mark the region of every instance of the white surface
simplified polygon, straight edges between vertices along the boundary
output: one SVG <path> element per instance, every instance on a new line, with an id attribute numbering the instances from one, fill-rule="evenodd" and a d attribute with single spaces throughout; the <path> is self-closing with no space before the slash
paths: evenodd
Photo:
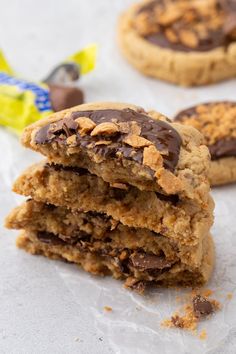
<path id="1" fill-rule="evenodd" d="M 176 330 L 165 330 L 160 327 L 161 320 L 171 315 L 177 306 L 174 291 L 159 290 L 145 298 L 124 290 L 119 281 L 92 277 L 72 265 L 51 261 L 41 257 L 34 257 L 16 249 L 14 242 L 16 233 L 8 231 L 1 227 L 0 246 L 0 353 L 14 354 L 43 353 L 80 353 L 84 354 L 111 353 L 134 354 L 171 353 L 223 353 L 227 354 L 236 352 L 236 299 L 235 295 L 236 283 L 236 233 L 235 229 L 236 185 L 215 189 L 213 193 L 216 203 L 216 219 L 213 231 L 216 243 L 217 259 L 215 272 L 209 287 L 215 290 L 215 295 L 223 304 L 223 310 L 200 326 L 207 329 L 208 338 L 205 342 L 187 333 Z M 31 79 L 40 79 L 61 59 L 90 42 L 98 42 L 100 46 L 99 58 L 97 70 L 80 81 L 80 85 L 85 89 L 87 101 L 102 100 L 124 101 L 156 109 L 170 116 L 180 109 L 198 102 L 215 99 L 235 99 L 236 85 L 235 80 L 204 88 L 184 89 L 143 77 L 128 65 L 120 55 L 115 42 L 115 27 L 118 14 L 133 1 L 125 0 L 43 0 L 39 1 L 25 0 L 0 0 L 0 21 L 1 45 L 17 72 Z M 21 148 L 16 138 L 1 128 L 0 133 L 0 170 L 1 220 L 21 198 L 13 195 L 10 191 L 12 182 L 21 170 L 41 157 Z M 104 313 L 103 306 L 112 306 L 113 313 Z M 229 291 L 234 293 L 233 300 L 227 301 L 226 296 Z"/>

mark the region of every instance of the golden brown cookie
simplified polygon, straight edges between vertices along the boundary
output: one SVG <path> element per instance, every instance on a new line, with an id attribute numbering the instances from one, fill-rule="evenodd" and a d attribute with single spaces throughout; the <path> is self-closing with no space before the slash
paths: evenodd
<path id="1" fill-rule="evenodd" d="M 208 84 L 236 76 L 236 10 L 231 3 L 219 0 L 202 1 L 176 0 L 155 0 L 153 1 L 145 1 L 133 6 L 122 15 L 119 22 L 118 31 L 119 44 L 124 55 L 132 65 L 144 74 L 150 76 L 185 86 L 194 86 Z"/>
<path id="2" fill-rule="evenodd" d="M 213 185 L 217 185 L 229 183 L 236 181 L 236 103 L 224 101 L 222 102 L 216 102 L 201 104 L 182 111 L 175 116 L 175 121 L 181 122 L 183 124 L 192 126 L 199 130 L 203 134 L 211 155 L 210 176 L 210 183 Z"/>
<path id="3" fill-rule="evenodd" d="M 163 256 L 145 253 L 137 250 L 129 252 L 117 250 L 116 254 L 109 255 L 109 254 L 97 252 L 87 247 L 78 246 L 76 247 L 61 240 L 57 235 L 26 230 L 21 233 L 17 240 L 17 245 L 28 252 L 37 255 L 43 255 L 52 259 L 64 260 L 78 264 L 86 271 L 96 275 L 111 275 L 117 279 L 124 279 L 126 287 L 137 290 L 139 292 L 143 292 L 146 285 L 165 286 L 189 286 L 196 287 L 204 285 L 210 278 L 214 264 L 215 253 L 214 250 L 214 244 L 211 236 L 207 236 L 204 241 L 201 263 L 198 267 L 191 267 L 190 265 L 181 263 L 176 259 L 167 259 Z"/>
<path id="4" fill-rule="evenodd" d="M 125 280 L 125 286 L 142 292 L 146 284 L 163 285 L 199 286 L 205 283 L 209 278 L 213 265 L 214 254 L 212 240 L 208 236 L 213 220 L 214 203 L 209 193 L 208 169 L 210 162 L 209 150 L 203 143 L 203 137 L 196 129 L 172 122 L 158 112 L 152 111 L 147 112 L 142 108 L 128 104 L 110 103 L 93 103 L 79 106 L 57 113 L 26 128 L 21 140 L 25 146 L 45 155 L 49 159 L 29 167 L 16 181 L 12 189 L 17 193 L 32 198 L 12 211 L 5 222 L 8 228 L 25 229 L 17 241 L 18 246 L 34 254 L 42 254 L 50 258 L 63 259 L 81 265 L 87 272 L 104 275 L 109 274 Z"/>
<path id="5" fill-rule="evenodd" d="M 182 198 L 187 198 L 205 203 L 205 198 L 209 190 L 209 184 L 207 178 L 209 163 L 209 151 L 203 143 L 201 134 L 194 129 L 170 121 L 158 112 L 152 111 L 146 112 L 141 108 L 133 105 L 114 103 L 97 103 L 81 105 L 68 110 L 57 113 L 26 128 L 22 137 L 22 142 L 25 146 L 41 153 L 54 163 L 88 169 L 90 173 L 97 175 L 114 187 L 125 189 L 130 185 L 134 186 L 141 190 L 154 191 L 167 195 L 177 194 Z"/>

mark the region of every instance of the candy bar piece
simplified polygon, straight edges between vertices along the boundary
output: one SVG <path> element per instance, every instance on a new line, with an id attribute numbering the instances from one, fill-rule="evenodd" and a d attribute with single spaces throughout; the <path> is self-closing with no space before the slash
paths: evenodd
<path id="1" fill-rule="evenodd" d="M 129 227 L 103 213 L 93 212 L 72 211 L 64 207 L 57 207 L 51 204 L 46 204 L 33 200 L 29 200 L 20 206 L 15 208 L 9 215 L 6 221 L 6 227 L 13 229 L 23 229 L 57 235 L 61 239 L 69 244 L 74 245 L 78 243 L 100 249 L 103 248 L 103 253 L 107 254 L 112 251 L 125 249 L 130 251 L 141 250 L 148 253 L 157 255 L 162 254 L 171 262 L 174 260 L 188 265 L 192 267 L 199 267 L 202 257 L 202 250 L 204 239 L 200 239 L 198 245 L 183 245 L 173 238 L 166 237 L 160 234 L 145 228 L 139 228 Z"/>
<path id="2" fill-rule="evenodd" d="M 49 165 L 48 163 L 42 162 L 27 169 L 15 182 L 13 189 L 16 193 L 31 197 L 38 201 L 68 208 L 73 210 L 94 211 L 101 213 L 105 213 L 125 225 L 133 227 L 147 228 L 172 239 L 184 245 L 198 245 L 200 241 L 208 232 L 213 220 L 212 214 L 213 208 L 213 201 L 208 194 L 205 205 L 199 205 L 190 200 L 180 200 L 178 196 L 165 196 L 153 191 L 141 191 L 133 186 L 119 185 L 120 188 L 111 187 L 109 184 L 99 177 L 90 174 L 87 170 L 80 168 L 67 167 L 59 165 Z"/>
<path id="3" fill-rule="evenodd" d="M 122 184 L 135 186 L 141 190 L 155 191 L 167 195 L 177 194 L 182 198 L 194 199 L 204 203 L 209 190 L 207 177 L 209 161 L 209 154 L 207 148 L 202 143 L 202 136 L 194 129 L 177 124 L 170 123 L 166 118 L 156 112 L 146 112 L 138 107 L 114 103 L 100 103 L 83 105 L 57 113 L 26 128 L 22 138 L 24 145 L 47 156 L 50 161 L 60 164 L 88 169 L 91 173 L 101 177 L 112 185 Z"/>
<path id="4" fill-rule="evenodd" d="M 51 104 L 54 111 L 56 112 L 69 108 L 73 107 L 73 106 L 82 104 L 84 102 L 84 98 L 83 91 L 76 87 L 65 86 L 61 85 L 49 84 L 49 88 Z"/>
<path id="5" fill-rule="evenodd" d="M 22 232 L 17 241 L 18 246 L 33 254 L 40 254 L 53 259 L 59 259 L 64 260 L 78 264 L 87 271 L 97 275 L 111 275 L 116 278 L 125 280 L 125 285 L 140 292 L 143 291 L 146 285 L 172 286 L 201 286 L 209 279 L 214 262 L 214 247 L 213 242 L 210 236 L 206 237 L 203 247 L 203 254 L 200 266 L 195 268 L 181 262 L 176 258 L 168 258 L 161 252 L 156 254 L 147 252 L 143 249 L 111 248 L 109 240 L 98 243 L 85 240 L 78 240 L 73 244 L 64 240 L 57 235 L 51 233 L 26 230 Z"/>
<path id="6" fill-rule="evenodd" d="M 215 102 L 198 105 L 184 110 L 177 114 L 175 120 L 185 125 L 192 126 L 198 129 L 204 136 L 206 145 L 208 146 L 211 155 L 210 174 L 210 183 L 213 185 L 217 185 L 224 184 L 236 181 L 236 102 L 231 102 L 223 101 L 221 102 Z"/>

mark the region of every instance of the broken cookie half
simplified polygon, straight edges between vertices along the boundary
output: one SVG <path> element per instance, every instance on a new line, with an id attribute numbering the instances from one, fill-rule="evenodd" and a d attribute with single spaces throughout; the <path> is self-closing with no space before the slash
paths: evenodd
<path id="1" fill-rule="evenodd" d="M 17 241 L 18 246 L 33 254 L 42 254 L 50 258 L 66 260 L 82 266 L 85 270 L 94 274 L 105 275 L 110 274 L 116 278 L 125 280 L 125 285 L 140 292 L 149 284 L 161 286 L 198 286 L 203 284 L 209 279 L 214 262 L 214 246 L 209 231 L 213 221 L 213 212 L 214 204 L 210 195 L 208 178 L 209 154 L 202 137 L 195 129 L 175 123 L 170 123 L 168 119 L 156 112 L 146 112 L 139 107 L 123 104 L 102 103 L 83 105 L 58 113 L 27 128 L 23 134 L 22 141 L 24 145 L 47 156 L 47 160 L 28 168 L 16 181 L 13 187 L 14 192 L 31 198 L 12 211 L 6 221 L 6 227 L 13 229 L 23 229 Z"/>

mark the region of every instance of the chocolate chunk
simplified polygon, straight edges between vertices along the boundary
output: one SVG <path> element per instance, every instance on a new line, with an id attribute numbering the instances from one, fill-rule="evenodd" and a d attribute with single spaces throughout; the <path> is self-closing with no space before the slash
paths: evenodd
<path id="1" fill-rule="evenodd" d="M 55 85 L 49 84 L 50 96 L 52 107 L 55 112 L 57 112 L 78 105 L 82 104 L 84 102 L 83 93 L 81 90 L 75 87 L 70 87 L 59 85 Z"/>
<path id="2" fill-rule="evenodd" d="M 81 111 L 72 113 L 71 117 L 65 118 L 54 123 L 49 124 L 41 129 L 36 133 L 35 140 L 36 144 L 47 144 L 54 140 L 62 143 L 68 136 L 68 131 L 71 135 L 76 133 L 64 128 L 68 126 L 67 121 L 75 120 L 80 117 L 87 117 L 97 124 L 114 120 L 118 123 L 125 122 L 136 122 L 141 128 L 141 137 L 153 143 L 156 147 L 158 151 L 168 151 L 168 154 L 163 155 L 164 164 L 165 168 L 174 171 L 178 161 L 181 144 L 181 138 L 176 130 L 170 125 L 163 121 L 153 119 L 146 115 L 127 108 L 122 110 L 115 110 L 111 109 L 92 111 Z M 111 144 L 107 145 L 95 145 L 101 139 L 100 136 L 91 136 L 89 135 L 81 136 L 77 130 L 77 140 L 76 144 L 82 147 L 92 146 L 95 152 L 105 157 L 114 158 L 121 155 L 126 158 L 142 164 L 143 158 L 143 148 L 134 148 L 129 146 L 123 142 L 124 137 L 128 135 L 124 133 L 120 133 L 110 137 Z M 63 138 L 62 133 L 66 136 Z"/>
<path id="3" fill-rule="evenodd" d="M 170 267 L 172 263 L 162 256 L 158 256 L 153 254 L 149 254 L 138 252 L 140 253 L 133 253 L 130 258 L 133 266 L 138 269 L 146 271 L 147 270 L 157 270 L 155 269 L 161 270 Z"/>
<path id="4" fill-rule="evenodd" d="M 166 195 L 156 192 L 155 193 L 158 199 L 159 199 L 163 201 L 171 202 L 173 205 L 177 205 L 177 204 L 179 201 L 179 196 L 177 195 Z"/>
<path id="5" fill-rule="evenodd" d="M 65 63 L 58 66 L 52 70 L 52 72 L 42 81 L 48 84 L 57 84 L 63 85 L 78 80 L 80 75 L 79 70 L 79 66 L 74 63 Z"/>
<path id="6" fill-rule="evenodd" d="M 56 164 L 45 163 L 45 167 L 49 169 L 52 169 L 59 172 L 62 171 L 67 171 L 72 172 L 80 176 L 87 175 L 89 173 L 88 170 L 87 170 L 83 168 L 69 166 L 65 166 Z"/>
<path id="7" fill-rule="evenodd" d="M 214 309 L 212 303 L 201 295 L 197 295 L 193 298 L 192 303 L 193 301 L 193 307 L 194 313 L 197 318 L 203 318 L 213 313 L 214 311 Z"/>
<path id="8" fill-rule="evenodd" d="M 37 237 L 41 242 L 46 243 L 52 245 L 65 245 L 66 243 L 61 239 L 57 236 L 52 233 L 51 233 L 44 231 L 39 231 L 41 232 L 37 232 Z"/>

